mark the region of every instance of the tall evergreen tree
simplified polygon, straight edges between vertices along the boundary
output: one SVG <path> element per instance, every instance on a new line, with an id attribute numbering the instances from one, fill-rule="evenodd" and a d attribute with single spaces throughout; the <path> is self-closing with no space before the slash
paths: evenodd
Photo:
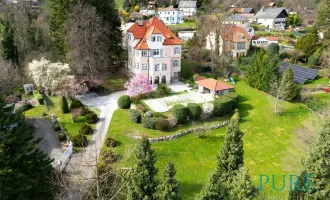
<path id="1" fill-rule="evenodd" d="M 267 51 L 267 52 L 269 56 L 270 57 L 274 56 L 279 55 L 279 45 L 277 43 L 273 43 L 269 45 Z"/>
<path id="2" fill-rule="evenodd" d="M 298 91 L 298 86 L 294 81 L 294 75 L 293 71 L 291 67 L 288 67 L 285 72 L 281 82 L 281 86 L 283 87 L 283 91 L 285 91 L 285 95 L 283 95 L 283 99 L 287 101 L 291 101 L 297 96 L 299 89 Z"/>
<path id="3" fill-rule="evenodd" d="M 108 23 L 110 29 L 108 37 L 111 38 L 108 45 L 109 51 L 109 56 L 112 62 L 114 62 L 118 60 L 120 56 L 123 51 L 122 46 L 122 38 L 121 23 L 116 6 L 115 1 L 113 0 L 83 0 L 86 2 L 90 5 L 94 6 L 96 9 L 98 14 L 100 14 L 103 18 L 104 21 Z M 136 5 L 132 3 L 132 6 Z"/>
<path id="4" fill-rule="evenodd" d="M 155 193 L 157 185 L 155 178 L 158 171 L 155 166 L 156 158 L 152 149 L 149 141 L 147 137 L 143 137 L 137 146 L 136 153 L 135 153 L 137 160 L 137 166 L 133 171 L 130 178 L 128 185 L 128 199 L 135 200 L 152 200 Z"/>
<path id="5" fill-rule="evenodd" d="M 5 21 L 1 23 L 4 25 L 2 36 L 3 38 L 1 42 L 3 47 L 3 55 L 2 55 L 5 60 L 8 60 L 12 62 L 13 63 L 18 64 L 18 61 L 17 48 L 14 42 L 14 31 L 12 27 L 10 25 L 9 21 Z"/>
<path id="6" fill-rule="evenodd" d="M 316 142 L 313 147 L 306 160 L 303 160 L 303 164 L 304 168 L 301 174 L 299 181 L 299 189 L 297 188 L 292 192 L 290 192 L 290 199 L 317 199 L 321 200 L 325 199 L 329 199 L 330 195 L 330 121 L 328 120 L 324 124 L 322 129 L 318 135 Z M 308 182 L 309 188 L 306 187 L 306 176 L 308 176 Z"/>
<path id="7" fill-rule="evenodd" d="M 55 46 L 62 61 L 65 61 L 68 50 L 68 44 L 66 40 L 66 35 L 67 33 L 66 28 L 69 9 L 71 4 L 71 0 L 51 0 L 51 4 L 50 29 L 51 38 L 52 42 Z"/>
<path id="8" fill-rule="evenodd" d="M 238 172 L 237 174 L 233 179 L 232 185 L 232 189 L 230 192 L 230 199 L 234 199 L 249 200 L 255 199 L 258 193 L 258 189 L 253 186 L 251 181 L 250 176 L 247 169 L 243 167 L 241 167 Z"/>
<path id="9" fill-rule="evenodd" d="M 202 192 L 199 197 L 199 199 L 213 199 L 213 197 L 216 199 L 227 199 L 231 186 L 232 179 L 236 174 L 238 169 L 243 166 L 243 159 L 244 154 L 242 138 L 243 134 L 240 130 L 239 125 L 239 114 L 240 113 L 236 112 L 231 119 L 227 129 L 227 133 L 224 140 L 223 146 L 221 147 L 220 154 L 217 158 L 217 167 L 215 171 L 209 177 L 207 185 L 203 188 Z M 218 194 L 219 197 L 215 198 Z"/>
<path id="10" fill-rule="evenodd" d="M 248 67 L 246 75 L 246 81 L 250 86 L 258 89 L 262 89 L 264 82 L 266 78 L 267 71 L 268 57 L 267 53 L 262 49 L 260 49 L 254 54 L 253 55 L 251 59 L 251 65 Z"/>
<path id="11" fill-rule="evenodd" d="M 4 109 L 5 104 L 0 99 L 0 178 L 0 198 L 5 200 L 14 199 L 51 199 L 51 195 L 52 185 L 50 181 L 50 177 L 52 169 L 51 163 L 52 161 L 36 146 L 42 139 L 35 140 L 32 128 L 27 123 L 22 113 L 11 114 L 13 112 Z"/>
<path id="12" fill-rule="evenodd" d="M 269 56 L 269 60 L 267 64 L 267 67 L 265 77 L 263 83 L 262 81 L 262 85 L 261 89 L 268 92 L 270 91 L 272 82 L 274 80 L 279 81 L 281 75 L 280 73 L 280 69 L 281 61 L 278 55 L 279 54 L 276 55 L 276 54 L 271 57 L 272 56 Z"/>
<path id="13" fill-rule="evenodd" d="M 61 96 L 61 101 L 60 102 L 61 108 L 61 112 L 64 113 L 68 113 L 69 112 L 69 108 L 67 100 L 65 96 Z"/>
<path id="14" fill-rule="evenodd" d="M 176 171 L 173 163 L 169 162 L 166 167 L 164 171 L 163 175 L 161 179 L 161 183 L 158 185 L 156 195 L 156 199 L 165 200 L 180 200 L 181 198 L 179 194 L 179 182 L 175 179 Z"/>

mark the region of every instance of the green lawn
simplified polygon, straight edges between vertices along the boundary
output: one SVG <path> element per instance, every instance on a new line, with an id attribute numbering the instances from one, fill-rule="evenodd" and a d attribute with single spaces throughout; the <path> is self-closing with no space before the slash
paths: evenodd
<path id="1" fill-rule="evenodd" d="M 169 28 L 173 27 L 182 28 L 187 28 L 196 29 L 196 22 L 185 22 L 178 24 L 168 25 Z"/>
<path id="2" fill-rule="evenodd" d="M 240 96 L 240 101 L 239 106 L 241 117 L 241 128 L 244 133 L 244 143 L 245 159 L 244 164 L 249 168 L 252 180 L 255 186 L 259 188 L 259 175 L 264 174 L 270 176 L 277 175 L 276 186 L 281 182 L 280 175 L 298 174 L 301 167 L 300 159 L 308 153 L 303 151 L 302 144 L 296 141 L 296 136 L 295 131 L 301 124 L 301 122 L 309 117 L 309 110 L 301 104 L 297 104 L 281 102 L 283 115 L 279 116 L 272 113 L 272 104 L 269 97 L 263 92 L 257 90 L 250 87 L 243 81 L 235 80 L 237 83 L 235 87 L 236 91 Z M 172 141 L 157 143 L 153 143 L 152 147 L 156 152 L 158 160 L 156 164 L 160 171 L 159 177 L 167 161 L 173 161 L 177 170 L 177 178 L 181 184 L 181 194 L 184 199 L 192 199 L 200 190 L 205 182 L 207 175 L 216 167 L 216 161 L 215 157 L 219 152 L 227 128 L 220 128 L 210 132 L 208 136 L 204 139 L 198 138 L 193 133 Z M 115 165 L 122 167 L 132 167 L 134 164 L 133 150 L 137 142 L 126 135 L 134 135 L 141 131 L 131 124 L 128 119 L 123 120 L 123 111 L 116 111 L 113 117 L 107 137 L 112 137 L 119 141 L 120 145 L 115 150 L 118 154 L 122 155 L 123 159 Z M 271 180 L 266 189 L 266 194 L 275 196 L 286 195 L 288 192 L 277 192 L 271 189 Z M 156 133 L 146 129 L 142 133 L 153 135 Z"/>
<path id="3" fill-rule="evenodd" d="M 116 6 L 116 8 L 123 8 L 123 0 L 115 0 Z"/>
<path id="4" fill-rule="evenodd" d="M 305 84 L 303 85 L 309 87 L 313 87 L 315 86 L 329 84 L 330 79 L 325 77 L 318 76 L 314 79 L 316 80 L 307 80 Z"/>
<path id="5" fill-rule="evenodd" d="M 25 112 L 25 116 L 30 117 L 39 117 L 43 114 L 41 113 L 46 113 L 49 117 L 52 111 L 66 131 L 68 133 L 69 137 L 73 137 L 74 135 L 78 134 L 79 129 L 84 123 L 85 125 L 85 117 L 83 116 L 79 116 L 77 121 L 73 122 L 71 113 L 63 114 L 62 113 L 60 109 L 60 98 L 55 96 L 50 96 L 48 102 L 50 102 L 50 109 L 51 111 L 48 111 L 45 105 L 39 105 L 35 106 L 31 109 Z M 88 135 L 87 137 L 89 140 L 92 136 L 93 135 Z M 90 125 L 94 128 L 95 126 L 94 124 Z M 97 114 L 99 112 L 97 111 L 92 109 L 90 110 L 96 111 Z M 70 105 L 70 101 L 68 100 L 69 105 Z M 29 96 L 30 98 L 33 96 Z"/>

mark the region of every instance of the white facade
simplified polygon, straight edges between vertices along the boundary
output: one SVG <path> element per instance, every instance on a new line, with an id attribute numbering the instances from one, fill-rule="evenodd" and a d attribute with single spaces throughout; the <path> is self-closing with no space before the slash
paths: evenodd
<path id="1" fill-rule="evenodd" d="M 166 24 L 179 24 L 184 22 L 183 19 L 183 12 L 177 9 L 175 9 L 170 7 L 168 8 L 164 8 L 163 10 L 159 10 L 158 13 L 159 17 L 158 18 L 164 22 Z"/>
<path id="2" fill-rule="evenodd" d="M 173 78 L 178 78 L 180 74 L 181 64 L 181 45 L 163 45 L 165 38 L 162 34 L 151 34 L 149 38 L 146 40 L 149 50 L 137 50 L 134 48 L 141 39 L 134 39 L 133 34 L 131 33 L 127 33 L 128 38 L 127 42 L 128 50 L 128 70 L 134 74 L 144 74 L 148 77 L 152 84 L 163 83 L 169 84 Z"/>
<path id="3" fill-rule="evenodd" d="M 264 37 L 261 37 L 257 39 L 252 38 L 252 46 L 263 47 L 267 47 L 271 44 L 273 43 L 277 43 L 278 45 L 278 40 L 271 40 Z"/>
<path id="4" fill-rule="evenodd" d="M 192 39 L 195 33 L 195 31 L 180 31 L 178 32 L 178 36 L 182 41 L 186 42 L 191 39 Z"/>
<path id="5" fill-rule="evenodd" d="M 185 17 L 189 17 L 195 15 L 197 10 L 196 8 L 181 8 L 179 9 L 183 12 L 183 16 Z"/>
<path id="6" fill-rule="evenodd" d="M 178 5 L 179 11 L 180 9 L 183 13 L 183 17 L 187 17 L 194 16 L 196 14 L 197 10 L 196 6 L 197 2 L 196 0 L 180 0 L 179 3 L 179 7 Z"/>
<path id="7" fill-rule="evenodd" d="M 148 16 L 149 15 L 156 15 L 156 14 L 155 10 L 152 9 L 148 10 L 150 9 L 146 9 L 144 10 L 140 10 L 140 14 L 141 13 Z"/>

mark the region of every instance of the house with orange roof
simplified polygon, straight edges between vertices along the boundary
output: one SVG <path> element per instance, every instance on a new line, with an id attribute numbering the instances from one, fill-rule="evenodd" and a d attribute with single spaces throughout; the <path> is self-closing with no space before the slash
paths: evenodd
<path id="1" fill-rule="evenodd" d="M 246 56 L 248 51 L 250 47 L 251 39 L 251 37 L 247 31 L 242 28 L 235 25 L 227 25 L 220 31 L 219 38 L 219 56 L 225 53 L 229 54 L 233 57 L 237 57 Z M 206 38 L 206 49 L 213 50 L 214 50 L 216 46 L 215 42 L 217 37 L 215 33 L 211 32 Z"/>
<path id="2" fill-rule="evenodd" d="M 278 43 L 279 41 L 279 37 L 275 36 L 269 36 L 265 37 L 257 36 L 253 36 L 252 39 L 252 46 L 267 48 L 270 44 L 274 43 Z"/>
<path id="3" fill-rule="evenodd" d="M 141 20 L 137 20 L 127 31 L 128 66 L 129 71 L 133 74 L 145 74 L 149 79 L 151 84 L 164 83 L 169 84 L 174 79 L 178 78 L 180 74 L 181 64 L 181 49 L 182 41 L 169 30 L 162 21 L 155 17 L 153 17 L 146 21 Z"/>
<path id="4" fill-rule="evenodd" d="M 198 91 L 201 93 L 209 93 L 217 95 L 223 95 L 227 94 L 230 90 L 234 88 L 233 86 L 226 84 L 218 80 L 211 78 L 207 79 L 205 79 L 196 81 L 196 84 L 200 86 L 199 87 Z"/>

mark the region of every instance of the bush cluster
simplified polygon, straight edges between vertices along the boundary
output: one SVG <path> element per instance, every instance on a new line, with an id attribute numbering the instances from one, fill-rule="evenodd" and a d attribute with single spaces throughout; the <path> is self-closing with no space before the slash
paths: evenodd
<path id="1" fill-rule="evenodd" d="M 108 147 L 117 147 L 118 145 L 118 143 L 115 139 L 111 138 L 107 138 L 105 142 L 105 145 Z"/>
<path id="2" fill-rule="evenodd" d="M 61 130 L 60 125 L 58 123 L 54 123 L 56 124 L 53 124 L 53 130 L 56 132 Z"/>
<path id="3" fill-rule="evenodd" d="M 42 95 L 43 94 L 38 93 L 40 92 L 36 90 L 33 90 L 33 94 L 34 96 L 37 100 L 39 104 L 43 105 L 44 103 L 44 99 Z"/>
<path id="4" fill-rule="evenodd" d="M 32 105 L 28 103 L 23 105 L 19 108 L 19 111 L 24 112 L 32 108 Z"/>
<path id="5" fill-rule="evenodd" d="M 145 117 L 143 118 L 142 119 L 142 126 L 145 128 L 152 129 L 156 129 L 156 125 L 157 119 L 153 117 Z"/>
<path id="6" fill-rule="evenodd" d="M 141 119 L 142 117 L 140 112 L 134 109 L 131 109 L 129 112 L 129 116 L 130 120 L 134 122 L 135 123 L 141 123 Z"/>
<path id="7" fill-rule="evenodd" d="M 78 135 L 74 135 L 71 139 L 72 142 L 74 146 L 79 147 L 83 147 L 87 146 L 88 142 L 87 137 L 85 135 L 81 134 L 76 134 Z"/>
<path id="8" fill-rule="evenodd" d="M 156 129 L 162 131 L 167 131 L 169 128 L 169 123 L 166 119 L 159 117 L 161 118 L 157 118 L 156 125 Z"/>
<path id="9" fill-rule="evenodd" d="M 91 111 L 90 111 L 85 115 L 85 119 L 86 123 L 91 124 L 93 124 L 97 122 L 98 118 L 97 114 L 95 112 Z"/>
<path id="10" fill-rule="evenodd" d="M 185 106 L 181 104 L 176 104 L 178 105 L 174 105 L 171 109 L 172 110 L 170 110 L 173 115 L 177 120 L 177 124 L 181 124 L 185 122 L 187 118 L 188 114 L 188 110 Z"/>
<path id="11" fill-rule="evenodd" d="M 239 98 L 237 94 L 238 93 L 232 92 L 230 92 L 225 95 L 227 96 L 233 100 L 233 108 L 237 108 L 236 107 L 238 104 L 238 99 L 239 101 L 238 97 Z"/>
<path id="12" fill-rule="evenodd" d="M 117 105 L 118 103 L 119 108 L 124 109 L 129 109 L 131 105 L 131 101 L 129 96 L 127 95 L 122 95 L 118 100 Z"/>
<path id="13" fill-rule="evenodd" d="M 194 121 L 199 120 L 202 112 L 202 108 L 200 107 L 201 106 L 195 103 L 188 103 L 187 107 L 188 111 L 189 119 Z"/>
<path id="14" fill-rule="evenodd" d="M 161 98 L 171 93 L 171 90 L 166 84 L 162 83 L 158 83 L 157 88 L 157 89 L 151 92 L 150 95 L 151 98 Z"/>
<path id="15" fill-rule="evenodd" d="M 79 130 L 79 134 L 88 135 L 94 134 L 93 133 L 93 128 L 89 125 L 85 124 L 81 126 Z"/>
<path id="16" fill-rule="evenodd" d="M 59 134 L 58 132 L 58 139 L 59 141 L 63 141 L 66 140 L 66 135 L 64 133 L 60 132 Z"/>
<path id="17" fill-rule="evenodd" d="M 218 99 L 217 99 L 213 101 L 214 109 L 214 115 L 217 116 L 222 116 L 228 114 L 232 109 L 234 104 L 234 100 L 230 98 L 227 96 L 219 96 Z"/>
<path id="18" fill-rule="evenodd" d="M 71 101 L 70 108 L 71 109 L 77 109 L 85 107 L 84 106 L 81 101 L 77 100 L 78 99 L 74 99 Z"/>

